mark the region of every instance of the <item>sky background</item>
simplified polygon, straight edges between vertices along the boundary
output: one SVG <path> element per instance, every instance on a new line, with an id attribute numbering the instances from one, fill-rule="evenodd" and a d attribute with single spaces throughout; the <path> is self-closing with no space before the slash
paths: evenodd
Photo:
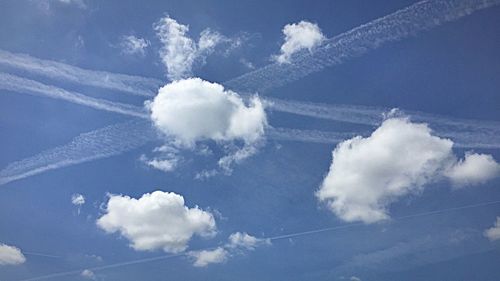
<path id="1" fill-rule="evenodd" d="M 192 238 L 188 249 L 205 249 L 223 244 L 230 233 L 243 231 L 258 237 L 271 237 L 347 224 L 318 202 L 314 194 L 321 184 L 330 166 L 334 144 L 281 141 L 269 139 L 257 154 L 236 166 L 231 176 L 221 175 L 198 181 L 194 175 L 205 167 L 206 161 L 197 155 L 173 172 L 166 173 L 149 167 L 138 159 L 162 143 L 158 141 L 116 156 L 51 171 L 0 186 L 0 242 L 18 247 L 26 254 L 26 263 L 16 266 L 0 266 L 0 280 L 21 280 L 48 274 L 82 269 L 163 255 L 162 251 L 138 252 L 129 247 L 126 239 L 117 234 L 107 234 L 96 226 L 109 192 L 139 198 L 142 194 L 160 190 L 181 194 L 189 207 L 197 206 L 216 213 L 218 234 L 214 239 Z M 73 65 L 83 68 L 157 78 L 168 83 L 158 52 L 161 46 L 152 25 L 166 15 L 190 27 L 189 35 L 196 38 L 203 29 L 209 28 L 227 36 L 246 38 L 241 46 L 228 53 L 216 51 L 206 59 L 206 64 L 194 69 L 194 76 L 221 83 L 250 71 L 241 61 L 251 62 L 257 69 L 271 63 L 271 56 L 277 54 L 283 41 L 283 25 L 304 20 L 316 23 L 328 38 L 407 6 L 415 1 L 236 1 L 92 1 L 78 2 L 1 0 L 0 5 L 0 49 Z M 492 205 L 347 228 L 275 241 L 270 245 L 236 255 L 224 263 L 197 269 L 185 256 L 94 272 L 97 280 L 357 280 L 467 280 L 497 280 L 500 275 L 499 241 L 490 241 L 483 234 L 500 214 L 500 205 Z M 496 6 L 368 52 L 364 55 L 277 88 L 258 94 L 275 98 L 331 104 L 366 105 L 419 111 L 452 117 L 500 122 L 500 32 L 500 7 Z M 125 116 L 61 101 L 0 90 L 0 167 L 71 141 L 76 135 L 130 119 Z M 395 218 L 500 199 L 499 178 L 475 187 L 453 190 L 447 181 L 430 184 L 422 193 L 406 196 L 389 206 L 391 217 Z M 375 127 L 355 125 L 270 111 L 268 119 L 272 126 L 299 129 L 334 131 L 373 131 Z M 63 82 L 0 66 L 0 70 L 92 96 L 141 106 L 144 98 L 99 88 Z M 121 52 L 120 37 L 131 34 L 150 41 L 144 55 L 128 55 Z M 70 201 L 74 193 L 84 194 L 86 202 L 79 210 Z M 500 160 L 500 150 L 475 148 L 474 152 L 490 154 Z M 86 280 L 76 274 L 49 280 Z M 455 154 L 462 157 L 468 149 L 454 148 Z M 30 252 L 53 256 L 29 255 Z"/>

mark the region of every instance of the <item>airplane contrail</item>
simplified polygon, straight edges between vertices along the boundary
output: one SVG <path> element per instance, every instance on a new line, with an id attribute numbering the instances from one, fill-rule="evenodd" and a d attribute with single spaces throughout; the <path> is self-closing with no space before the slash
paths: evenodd
<path id="1" fill-rule="evenodd" d="M 0 72 L 0 89 L 64 100 L 69 102 L 87 106 L 97 109 L 145 119 L 149 118 L 147 112 L 142 108 L 135 106 L 91 97 L 78 93 L 69 91 L 32 80 Z M 316 103 L 289 101 L 269 98 L 265 98 L 266 108 L 271 110 L 338 121 L 368 125 L 378 125 L 383 121 L 384 113 L 391 109 L 346 105 L 329 105 Z M 492 147 L 496 147 L 499 142 L 500 130 L 500 124 L 494 122 L 457 119 L 435 116 L 428 114 L 408 111 L 413 121 L 430 123 L 442 136 L 462 139 L 469 139 L 475 136 L 475 141 L 472 145 L 470 140 L 463 145 L 467 146 L 474 146 L 487 147 L 488 142 Z M 345 137 L 334 132 L 304 131 L 296 130 L 293 139 L 313 142 L 334 143 L 339 142 L 339 137 Z M 293 132 L 290 128 L 285 135 L 283 131 L 271 131 L 271 137 L 284 140 L 290 139 Z M 467 134 L 467 130 L 474 130 L 471 132 Z M 487 143 L 481 144 L 482 140 Z"/>
<path id="2" fill-rule="evenodd" d="M 265 91 L 295 81 L 312 73 L 320 71 L 327 67 L 338 65 L 349 59 L 360 56 L 387 43 L 401 40 L 421 32 L 438 26 L 444 23 L 457 20 L 474 12 L 500 4 L 500 0 L 427 0 L 419 2 L 388 15 L 377 19 L 329 39 L 311 52 L 304 50 L 292 57 L 291 63 L 275 63 L 253 71 L 228 81 L 224 85 L 232 90 L 252 93 Z"/>
<path id="3" fill-rule="evenodd" d="M 147 114 L 142 108 L 135 106 L 91 97 L 78 93 L 69 91 L 53 86 L 48 85 L 32 80 L 13 75 L 0 72 L 0 89 L 21 93 L 25 93 L 37 96 L 41 96 L 68 101 L 74 103 L 91 107 L 95 109 L 103 110 L 122 114 L 135 117 L 148 118 Z"/>
<path id="4" fill-rule="evenodd" d="M 284 100 L 265 97 L 263 100 L 268 110 L 322 119 L 372 126 L 379 126 L 393 109 L 380 107 L 351 105 L 331 104 L 316 103 L 300 101 Z M 500 134 L 500 122 L 485 120 L 479 120 L 454 118 L 417 111 L 398 109 L 396 113 L 404 116 L 408 116 L 412 121 L 422 123 L 427 123 L 442 136 L 451 136 L 457 132 L 472 133 L 480 133 L 482 137 L 489 136 L 497 139 Z"/>
<path id="5" fill-rule="evenodd" d="M 47 150 L 36 155 L 10 164 L 0 171 L 0 185 L 42 173 L 48 171 L 72 165 L 112 156 L 140 147 L 151 141 L 155 140 L 156 133 L 147 120 L 134 119 L 123 123 L 112 125 L 96 130 L 80 134 L 67 144 Z"/>
<path id="6" fill-rule="evenodd" d="M 36 58 L 25 54 L 18 54 L 9 52 L 4 50 L 0 50 L 0 64 L 12 68 L 21 70 L 25 72 L 32 73 L 43 77 L 65 81 L 83 85 L 98 87 L 106 89 L 115 90 L 134 95 L 143 96 L 154 96 L 159 86 L 165 83 L 158 79 L 99 71 L 83 69 L 78 67 L 58 62 Z"/>
<path id="7" fill-rule="evenodd" d="M 109 126 L 82 134 L 73 139 L 70 143 L 47 150 L 38 154 L 12 163 L 0 171 L 0 186 L 11 182 L 39 174 L 48 171 L 121 154 L 125 152 L 145 145 L 158 139 L 156 132 L 147 120 L 135 119 L 124 123 Z M 269 127 L 266 131 L 266 138 L 274 140 L 326 144 L 334 145 L 358 135 L 365 136 L 371 134 L 369 130 L 354 132 L 334 132 L 311 130 L 302 130 L 276 127 Z M 500 140 L 488 138 L 480 135 L 454 133 L 448 133 L 454 142 L 454 147 L 465 148 L 483 148 L 496 149 L 500 148 Z"/>
<path id="8" fill-rule="evenodd" d="M 142 264 L 156 261 L 169 259 L 178 257 L 187 256 L 188 252 L 177 254 L 165 255 L 154 257 L 134 260 L 125 262 L 115 263 L 103 266 L 94 267 L 56 273 L 20 280 L 18 281 L 27 281 L 44 280 L 57 277 L 76 275 L 87 269 L 95 272 L 132 265 Z M 363 223 L 352 223 L 337 226 L 329 227 L 297 232 L 274 236 L 261 238 L 259 239 L 264 240 L 275 241 L 312 235 L 346 229 L 365 226 L 367 225 Z M 500 200 L 496 200 L 494 201 L 480 202 L 480 203 L 465 205 L 437 210 L 419 213 L 411 215 L 402 216 L 393 218 L 391 221 L 396 222 L 409 219 L 428 216 L 460 211 L 477 208 L 500 204 Z M 204 248 L 198 251 L 210 249 L 213 248 Z"/>
<path id="9" fill-rule="evenodd" d="M 340 64 L 347 58 L 363 54 L 370 49 L 376 48 L 383 43 L 403 39 L 418 31 L 425 30 L 445 22 L 455 20 L 476 11 L 498 4 L 500 0 L 478 0 L 450 1 L 439 0 L 435 1 L 422 1 L 394 13 L 353 29 L 331 39 L 312 53 L 304 52 L 295 57 L 291 64 L 272 64 L 224 83 L 228 87 L 234 89 L 240 89 L 244 92 L 258 91 L 261 84 L 263 89 L 281 85 L 303 77 L 312 72 L 319 71 L 328 66 Z M 340 121 L 351 121 L 373 125 L 380 121 L 380 110 L 371 108 L 347 107 L 337 106 L 336 111 L 316 105 L 289 102 L 274 100 L 276 110 L 320 118 L 328 118 Z M 458 147 L 499 148 L 498 135 L 495 131 L 481 130 L 481 134 L 473 134 L 469 132 L 456 133 L 452 130 L 448 130 L 449 125 L 478 129 L 478 123 L 472 124 L 457 123 L 453 121 L 433 118 L 426 119 L 443 123 L 443 136 L 454 138 Z M 321 143 L 337 143 L 342 137 L 339 133 L 275 128 L 269 131 L 270 138 L 294 141 L 305 141 Z M 33 94 L 41 94 L 46 96 L 55 97 L 105 110 L 110 109 L 123 114 L 135 115 L 141 118 L 145 118 L 144 113 L 138 112 L 136 107 L 123 109 L 115 103 L 107 104 L 99 99 L 97 104 L 92 100 L 87 100 L 80 96 L 62 97 L 56 94 L 51 95 L 46 91 L 35 90 Z M 23 173 L 27 177 L 32 173 L 39 173 L 55 167 L 45 165 L 34 170 Z M 65 159 L 66 163 L 55 165 L 60 167 L 82 162 Z M 33 86 L 47 90 L 50 90 L 50 86 L 39 83 Z M 60 72 L 52 71 L 50 77 L 57 78 Z M 9 83 L 13 90 L 18 90 L 15 84 Z M 56 62 L 42 61 L 49 65 Z M 69 67 L 70 76 L 73 69 Z M 275 83 L 271 81 L 276 78 Z M 4 51 L 3 56 L 7 56 Z"/>

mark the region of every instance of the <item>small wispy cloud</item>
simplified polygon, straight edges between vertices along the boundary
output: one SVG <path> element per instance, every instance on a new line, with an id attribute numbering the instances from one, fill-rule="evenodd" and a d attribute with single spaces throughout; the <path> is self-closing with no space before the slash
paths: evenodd
<path id="1" fill-rule="evenodd" d="M 500 240 L 500 217 L 497 217 L 496 221 L 492 227 L 485 230 L 484 234 L 489 240 L 493 241 Z"/>
<path id="2" fill-rule="evenodd" d="M 120 38 L 120 42 L 119 45 L 121 49 L 121 52 L 126 55 L 137 55 L 144 56 L 146 52 L 146 48 L 150 46 L 151 42 L 143 38 L 139 38 L 133 35 L 125 35 Z"/>
<path id="3" fill-rule="evenodd" d="M 271 245 L 270 239 L 265 239 L 257 238 L 248 234 L 244 232 L 235 232 L 230 235 L 227 242 L 222 246 L 217 247 L 214 249 L 205 250 L 193 251 L 188 252 L 187 255 L 192 258 L 194 267 L 205 267 L 211 264 L 223 263 L 227 261 L 229 257 L 237 254 L 241 254 L 245 251 L 253 251 L 258 247 L 264 245 Z"/>
<path id="4" fill-rule="evenodd" d="M 180 23 L 167 15 L 154 24 L 153 26 L 159 39 L 163 45 L 159 52 L 160 57 L 167 70 L 167 77 L 172 80 L 177 80 L 191 77 L 195 65 L 201 65 L 205 64 L 206 57 L 213 53 L 216 47 L 223 44 L 227 44 L 229 49 L 234 48 L 236 44 L 240 43 L 239 38 L 233 39 L 227 37 L 209 28 L 205 29 L 201 32 L 197 41 L 188 35 L 189 30 L 189 26 Z"/>

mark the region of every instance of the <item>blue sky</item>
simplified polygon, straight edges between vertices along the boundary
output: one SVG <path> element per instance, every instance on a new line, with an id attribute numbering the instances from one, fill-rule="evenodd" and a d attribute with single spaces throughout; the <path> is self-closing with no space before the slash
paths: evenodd
<path id="1" fill-rule="evenodd" d="M 251 1 L 113 1 L 72 0 L 6 1 L 0 2 L 0 280 L 446 280 L 496 280 L 499 275 L 500 207 L 500 124 L 499 35 L 500 7 L 498 1 L 446 0 L 424 2 L 410 1 Z"/>

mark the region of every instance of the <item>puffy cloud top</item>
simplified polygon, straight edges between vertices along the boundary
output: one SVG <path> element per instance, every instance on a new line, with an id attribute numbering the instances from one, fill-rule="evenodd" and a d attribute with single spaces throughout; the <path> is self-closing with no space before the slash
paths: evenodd
<path id="1" fill-rule="evenodd" d="M 21 250 L 16 247 L 3 244 L 0 243 L 0 265 L 18 265 L 24 263 L 26 260 L 25 256 L 22 254 Z"/>
<path id="2" fill-rule="evenodd" d="M 259 98 L 255 96 L 247 106 L 239 95 L 231 91 L 224 89 L 222 85 L 205 81 L 198 78 L 191 78 L 172 82 L 161 88 L 158 94 L 149 105 L 151 112 L 151 118 L 158 129 L 165 134 L 175 137 L 177 141 L 186 146 L 192 146 L 196 141 L 209 139 L 217 141 L 227 141 L 240 139 L 250 143 L 258 139 L 263 135 L 267 120 L 263 105 Z"/>
<path id="3" fill-rule="evenodd" d="M 177 194 L 169 192 L 155 191 L 156 192 L 144 194 L 141 198 L 137 199 L 119 195 L 111 195 L 105 209 L 106 213 L 97 220 L 97 225 L 108 233 L 118 232 L 130 241 L 131 247 L 137 250 L 151 250 L 162 249 L 166 252 L 175 253 L 183 251 L 187 248 L 189 241 L 193 235 L 198 235 L 204 237 L 210 237 L 214 235 L 216 230 L 215 220 L 212 214 L 197 207 L 189 208 L 185 205 L 184 198 Z"/>
<path id="4" fill-rule="evenodd" d="M 284 25 L 283 32 L 285 36 L 285 41 L 281 47 L 281 54 L 275 57 L 276 61 L 280 63 L 285 63 L 289 62 L 293 54 L 303 49 L 307 49 L 310 51 L 316 46 L 320 44 L 325 38 L 317 24 L 305 21 L 301 21 L 298 23 Z"/>
<path id="5" fill-rule="evenodd" d="M 455 186 L 460 187 L 483 183 L 499 176 L 500 172 L 500 165 L 495 161 L 491 155 L 466 153 L 464 160 L 457 162 L 445 175 L 450 178 L 452 182 Z"/>
<path id="6" fill-rule="evenodd" d="M 399 198 L 408 194 L 420 191 L 424 186 L 445 176 L 458 183 L 477 183 L 490 179 L 494 173 L 492 166 L 497 165 L 491 156 L 472 154 L 468 154 L 464 161 L 457 162 L 457 158 L 452 151 L 453 141 L 433 136 L 427 124 L 416 124 L 402 118 L 393 118 L 386 121 L 367 138 L 356 137 L 340 143 L 333 152 L 333 159 L 328 173 L 316 194 L 319 200 L 327 202 L 329 207 L 337 216 L 346 221 L 362 221 L 366 223 L 370 223 L 389 218 L 387 206 Z"/>

